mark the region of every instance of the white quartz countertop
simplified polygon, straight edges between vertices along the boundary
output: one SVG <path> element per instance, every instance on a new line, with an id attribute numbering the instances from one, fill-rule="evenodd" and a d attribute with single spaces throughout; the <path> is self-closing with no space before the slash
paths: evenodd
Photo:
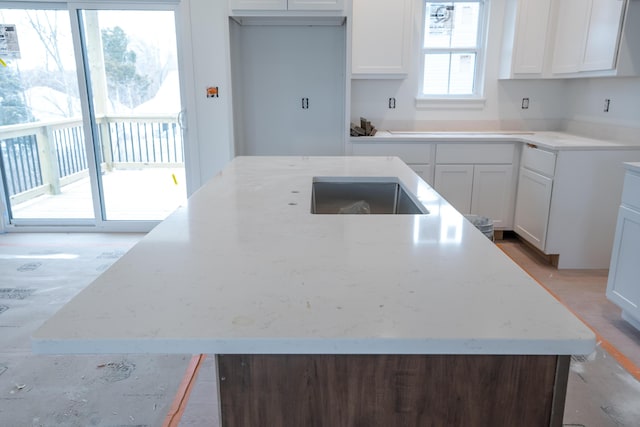
<path id="1" fill-rule="evenodd" d="M 33 334 L 32 343 L 36 353 L 114 353 L 409 354 L 588 354 L 595 348 L 595 334 L 515 264 L 397 158 L 353 157 L 296 158 L 292 157 L 239 157 L 191 197 L 186 206 L 177 210 Z M 428 215 L 322 215 L 310 214 L 312 179 L 318 176 L 396 177 L 430 210 Z"/>
<path id="2" fill-rule="evenodd" d="M 625 168 L 636 173 L 640 173 L 640 162 L 629 162 L 625 163 Z"/>
<path id="3" fill-rule="evenodd" d="M 562 132 L 437 132 L 397 131 L 378 131 L 374 137 L 350 137 L 351 143 L 365 142 L 496 142 L 520 142 L 533 144 L 553 150 L 597 150 L 640 149 L 640 139 L 636 142 L 629 142 L 589 138 Z"/>

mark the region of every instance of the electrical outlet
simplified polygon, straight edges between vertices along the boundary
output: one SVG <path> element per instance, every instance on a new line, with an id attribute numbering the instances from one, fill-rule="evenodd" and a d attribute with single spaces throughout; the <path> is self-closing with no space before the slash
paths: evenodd
<path id="1" fill-rule="evenodd" d="M 395 109 L 396 107 L 396 99 L 394 97 L 390 97 L 388 101 L 388 108 L 391 109 Z"/>
<path id="2" fill-rule="evenodd" d="M 522 99 L 521 109 L 528 109 L 529 107 L 529 98 L 527 97 Z"/>
<path id="3" fill-rule="evenodd" d="M 219 96 L 219 88 L 217 87 L 207 87 L 206 90 L 206 97 L 209 98 L 218 98 Z"/>
<path id="4" fill-rule="evenodd" d="M 610 106 L 610 99 L 605 99 L 604 104 L 604 112 L 609 112 Z"/>

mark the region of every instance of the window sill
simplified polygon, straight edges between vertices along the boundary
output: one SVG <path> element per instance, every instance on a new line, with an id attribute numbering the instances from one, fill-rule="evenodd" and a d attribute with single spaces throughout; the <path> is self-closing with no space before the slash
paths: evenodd
<path id="1" fill-rule="evenodd" d="M 479 110 L 484 109 L 486 101 L 484 98 L 425 98 L 417 97 L 415 103 L 417 109 L 422 109 L 426 110 L 431 109 L 452 109 Z"/>

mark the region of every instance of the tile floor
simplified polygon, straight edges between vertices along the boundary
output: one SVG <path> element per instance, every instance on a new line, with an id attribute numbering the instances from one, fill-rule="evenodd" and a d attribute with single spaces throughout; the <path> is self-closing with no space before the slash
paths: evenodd
<path id="1" fill-rule="evenodd" d="M 191 357 L 171 355 L 40 356 L 31 354 L 29 340 L 31 332 L 121 256 L 141 238 L 140 234 L 13 234 L 0 235 L 0 426 L 161 426 L 165 419 Z M 604 298 L 607 271 L 603 270 L 558 270 L 543 263 L 516 240 L 507 239 L 498 244 L 505 252 L 593 328 L 603 340 L 619 350 L 618 358 L 627 362 L 627 367 L 640 366 L 640 333 L 619 319 L 619 309 Z M 566 427 L 599 427 L 640 426 L 640 382 L 624 369 L 602 344 L 588 357 L 573 358 L 564 420 Z M 205 358 L 179 426 L 215 426 L 215 385 L 214 358 Z"/>

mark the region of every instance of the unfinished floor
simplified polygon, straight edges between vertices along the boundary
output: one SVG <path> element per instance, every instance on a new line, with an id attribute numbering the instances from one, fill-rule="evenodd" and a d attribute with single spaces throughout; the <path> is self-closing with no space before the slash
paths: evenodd
<path id="1" fill-rule="evenodd" d="M 13 233 L 0 236 L 0 426 L 14 427 L 29 426 L 167 426 L 168 416 L 180 417 L 180 426 L 215 426 L 215 375 L 212 356 L 206 358 L 202 364 L 183 414 L 176 413 L 174 402 L 192 355 L 111 355 L 89 356 L 40 356 L 31 354 L 29 337 L 33 331 L 53 313 L 132 247 L 143 234 L 37 234 Z M 640 371 L 640 333 L 619 319 L 620 310 L 604 298 L 607 270 L 558 270 L 545 264 L 517 240 L 509 239 L 498 244 L 505 252 L 594 329 L 603 342 L 591 356 L 573 358 L 564 421 L 566 426 L 608 427 L 640 425 Z"/>

